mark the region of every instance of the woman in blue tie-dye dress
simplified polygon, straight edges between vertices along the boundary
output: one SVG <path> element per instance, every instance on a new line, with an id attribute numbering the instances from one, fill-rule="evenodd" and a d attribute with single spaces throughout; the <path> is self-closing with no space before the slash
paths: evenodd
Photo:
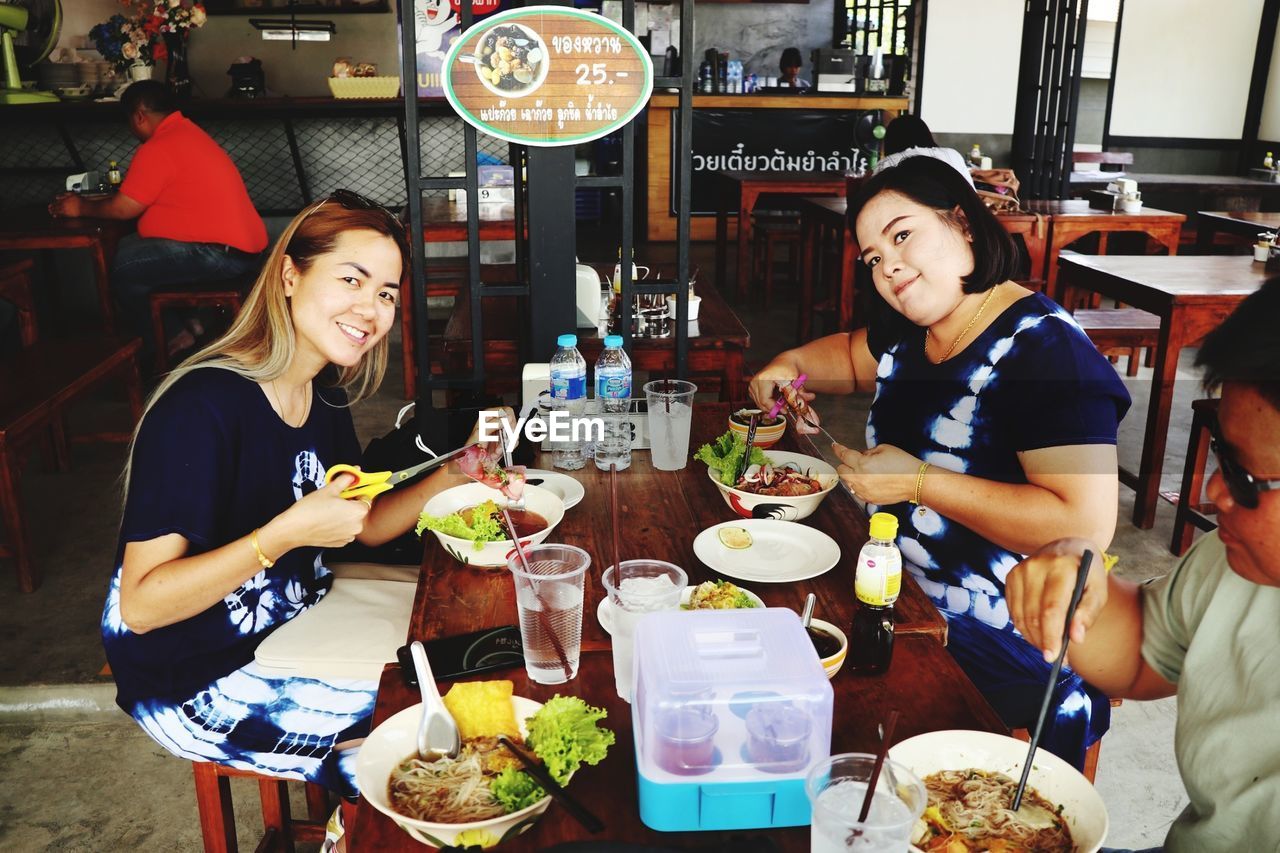
<path id="1" fill-rule="evenodd" d="M 127 500 L 102 625 L 104 645 L 118 688 L 117 702 L 158 742 L 176 755 L 316 782 L 347 795 L 354 795 L 350 746 L 367 732 L 377 686 L 375 682 L 279 678 L 254 663 L 254 650 L 270 632 L 322 599 L 333 583 L 322 551 L 357 539 L 375 545 L 411 528 L 426 497 L 444 486 L 441 474 L 379 498 L 376 504 L 339 497 L 349 474 L 325 486 L 324 471 L 335 463 L 358 463 L 360 451 L 347 402 L 371 394 L 382 378 L 407 249 L 403 229 L 391 214 L 351 194 L 338 193 L 298 214 L 277 243 L 240 314 L 227 334 L 178 368 L 159 385 L 138 428 L 127 472 Z"/>
<path id="2" fill-rule="evenodd" d="M 753 379 L 752 394 L 761 405 L 770 405 L 777 387 L 807 372 L 805 399 L 824 393 L 875 392 L 867 424 L 866 453 L 836 446 L 843 481 L 873 509 L 896 514 L 904 565 L 949 621 L 948 649 L 1011 727 L 1033 725 L 1050 664 L 1014 630 L 1004 597 L 1004 577 L 1023 555 L 1064 535 L 1082 535 L 1105 545 L 1114 533 L 1118 499 L 1116 434 L 1130 399 L 1119 378 L 1067 312 L 1052 301 L 1013 282 L 1019 258 L 1011 239 L 961 175 L 945 163 L 922 155 L 869 178 L 848 206 L 864 262 L 871 268 L 876 304 L 868 328 L 824 338 L 778 356 Z M 1108 700 L 1064 668 L 1044 745 L 1080 767 L 1086 750 L 1109 726 Z"/>

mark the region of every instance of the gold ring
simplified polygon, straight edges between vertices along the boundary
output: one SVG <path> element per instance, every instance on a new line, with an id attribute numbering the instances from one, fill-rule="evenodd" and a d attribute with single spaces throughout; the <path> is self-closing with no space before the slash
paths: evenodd
<path id="1" fill-rule="evenodd" d="M 371 509 L 371 499 L 366 497 L 360 497 L 359 500 L 366 505 L 367 509 Z"/>

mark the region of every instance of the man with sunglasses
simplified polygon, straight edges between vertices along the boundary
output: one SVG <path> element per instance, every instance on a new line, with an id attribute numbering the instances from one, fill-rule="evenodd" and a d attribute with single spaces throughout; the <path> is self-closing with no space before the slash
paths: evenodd
<path id="1" fill-rule="evenodd" d="M 1071 625 L 1069 657 L 1073 670 L 1112 697 L 1143 699 L 1179 696 L 1175 749 L 1190 803 L 1172 826 L 1162 849 L 1173 851 L 1256 851 L 1280 849 L 1280 729 L 1276 724 L 1280 696 L 1280 419 L 1280 279 L 1271 279 L 1205 340 L 1197 359 L 1208 388 L 1222 391 L 1213 445 L 1219 466 L 1206 490 L 1218 509 L 1218 529 L 1200 539 L 1168 576 L 1140 586 L 1106 575 L 1097 546 L 1075 538 L 1051 543 L 1011 571 L 1006 594 L 1015 625 L 1052 660 L 1060 649 L 1065 617 L 1083 550 L 1095 554 L 1082 598 Z"/>

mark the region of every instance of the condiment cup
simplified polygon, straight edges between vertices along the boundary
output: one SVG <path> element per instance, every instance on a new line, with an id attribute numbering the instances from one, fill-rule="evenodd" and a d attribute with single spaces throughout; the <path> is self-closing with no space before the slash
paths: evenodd
<path id="1" fill-rule="evenodd" d="M 844 632 L 832 623 L 814 617 L 810 623 L 810 627 L 830 635 L 839 641 L 839 651 L 827 657 L 819 658 L 826 674 L 829 679 L 834 677 L 842 667 L 847 656 L 848 648 L 848 639 Z"/>

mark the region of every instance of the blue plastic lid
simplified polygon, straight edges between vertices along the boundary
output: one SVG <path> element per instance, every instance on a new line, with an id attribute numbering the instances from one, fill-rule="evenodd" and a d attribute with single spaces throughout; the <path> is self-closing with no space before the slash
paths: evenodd
<path id="1" fill-rule="evenodd" d="M 567 348 L 570 347 L 576 347 L 577 342 L 577 338 L 576 334 L 562 334 L 557 339 L 557 343 L 559 347 Z"/>
<path id="2" fill-rule="evenodd" d="M 604 340 L 605 347 L 612 348 L 621 347 L 623 344 L 623 338 L 619 335 L 608 335 Z"/>

